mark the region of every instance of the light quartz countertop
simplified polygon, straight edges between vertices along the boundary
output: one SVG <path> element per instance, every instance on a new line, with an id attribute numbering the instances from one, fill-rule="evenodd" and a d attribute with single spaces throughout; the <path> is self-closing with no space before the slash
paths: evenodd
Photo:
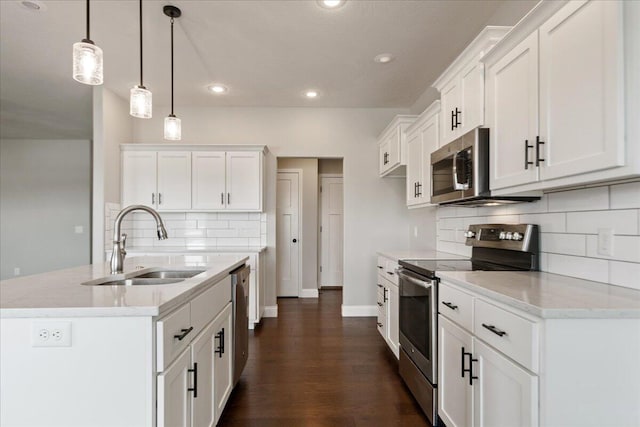
<path id="1" fill-rule="evenodd" d="M 126 250 L 129 254 L 138 253 L 163 254 L 166 253 L 186 253 L 190 254 L 211 253 L 260 253 L 266 249 L 266 246 L 224 246 L 206 247 L 164 246 L 155 247 L 133 246 L 131 247 L 127 247 Z M 109 254 L 112 250 L 107 250 Z"/>
<path id="2" fill-rule="evenodd" d="M 387 251 L 377 251 L 378 255 L 383 256 L 397 262 L 400 260 L 465 260 L 470 258 L 464 256 L 443 252 L 433 250 L 431 251 L 418 251 L 396 250 L 391 250 Z"/>
<path id="3" fill-rule="evenodd" d="M 231 271 L 245 263 L 248 257 L 241 255 L 232 255 L 224 256 L 191 255 L 187 256 L 157 256 L 125 258 L 124 274 L 111 275 L 109 263 L 102 263 L 0 281 L 0 318 L 19 317 L 83 317 L 112 316 L 159 316 L 182 304 L 208 286 L 225 278 Z M 148 272 L 165 268 L 182 269 L 205 269 L 206 271 L 191 278 L 173 284 L 128 286 L 116 285 L 86 285 L 82 283 L 95 281 L 108 276 L 109 280 L 127 278 Z"/>
<path id="4" fill-rule="evenodd" d="M 640 291 L 632 289 L 543 272 L 508 272 L 471 271 L 467 272 L 438 272 L 442 282 L 448 282 L 539 317 L 544 318 L 640 318 Z"/>

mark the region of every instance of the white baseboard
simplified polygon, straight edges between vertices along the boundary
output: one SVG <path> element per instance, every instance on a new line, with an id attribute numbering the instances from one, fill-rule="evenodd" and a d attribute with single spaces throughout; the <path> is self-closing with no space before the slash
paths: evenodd
<path id="1" fill-rule="evenodd" d="M 342 305 L 341 309 L 342 317 L 377 317 L 378 313 L 378 306 L 370 306 L 362 305 L 352 306 Z"/>
<path id="2" fill-rule="evenodd" d="M 276 305 L 274 306 L 265 306 L 264 310 L 263 317 L 268 318 L 277 318 L 278 316 L 278 306 Z"/>
<path id="3" fill-rule="evenodd" d="M 317 289 L 302 289 L 301 288 L 299 297 L 302 298 L 318 298 L 319 294 Z"/>

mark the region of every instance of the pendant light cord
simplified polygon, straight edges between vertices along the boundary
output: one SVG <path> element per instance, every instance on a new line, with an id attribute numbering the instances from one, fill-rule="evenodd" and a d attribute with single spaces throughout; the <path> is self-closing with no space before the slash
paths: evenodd
<path id="1" fill-rule="evenodd" d="M 140 36 L 140 87 L 144 87 L 143 80 L 143 36 L 142 23 L 143 19 L 142 18 L 142 0 L 139 0 L 139 14 Z"/>
<path id="2" fill-rule="evenodd" d="M 87 0 L 86 3 L 86 35 L 87 33 L 86 38 L 88 40 L 90 40 L 90 0 Z"/>
<path id="3" fill-rule="evenodd" d="M 171 116 L 174 116 L 174 19 L 172 16 L 171 21 Z"/>

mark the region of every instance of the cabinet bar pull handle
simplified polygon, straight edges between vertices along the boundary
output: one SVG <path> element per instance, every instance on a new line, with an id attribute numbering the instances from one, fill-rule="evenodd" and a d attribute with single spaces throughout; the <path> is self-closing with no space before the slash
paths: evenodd
<path id="1" fill-rule="evenodd" d="M 529 145 L 528 142 L 528 140 L 525 140 L 525 170 L 528 170 L 529 165 L 533 165 L 535 163 L 528 160 L 528 150 L 529 148 L 533 148 L 533 145 Z"/>
<path id="2" fill-rule="evenodd" d="M 227 204 L 230 205 L 230 193 L 227 193 Z"/>
<path id="3" fill-rule="evenodd" d="M 469 369 L 465 369 L 465 356 L 470 353 L 465 352 L 465 348 L 463 347 L 461 347 L 461 377 L 464 378 L 465 376 L 465 372 L 470 372 L 470 370 Z"/>
<path id="4" fill-rule="evenodd" d="M 378 269 L 383 269 L 383 267 L 381 266 L 377 266 Z M 378 286 L 380 286 L 379 284 Z"/>
<path id="5" fill-rule="evenodd" d="M 540 145 L 544 145 L 545 143 L 546 142 L 541 141 L 539 136 L 536 136 L 536 163 L 535 161 L 536 166 L 539 166 L 539 163 L 545 161 L 545 159 L 544 158 L 540 158 Z"/>
<path id="6" fill-rule="evenodd" d="M 383 303 L 377 302 L 378 306 L 382 307 L 383 305 Z"/>
<path id="7" fill-rule="evenodd" d="M 456 130 L 461 124 L 461 121 L 459 120 L 459 116 L 461 116 L 461 112 L 456 106 L 455 113 L 455 121 L 456 121 L 455 126 Z"/>
<path id="8" fill-rule="evenodd" d="M 378 287 L 381 288 L 383 287 L 381 284 L 377 284 Z"/>
<path id="9" fill-rule="evenodd" d="M 381 322 L 377 322 L 377 326 L 380 327 L 384 326 L 383 325 Z"/>
<path id="10" fill-rule="evenodd" d="M 216 348 L 215 353 L 219 355 L 220 359 L 224 353 L 225 349 L 224 348 L 224 340 L 225 330 L 223 327 L 221 330 L 216 336 L 219 340 L 219 345 L 217 349 Z"/>
<path id="11" fill-rule="evenodd" d="M 469 357 L 469 367 L 468 371 L 470 376 L 469 377 L 469 385 L 472 386 L 473 384 L 473 380 L 479 378 L 476 376 L 474 376 L 473 371 L 473 362 L 477 362 L 479 360 L 473 358 L 471 353 L 466 353 Z"/>
<path id="12" fill-rule="evenodd" d="M 454 112 L 455 111 L 451 110 L 451 130 L 454 130 L 455 126 L 454 128 Z"/>
<path id="13" fill-rule="evenodd" d="M 501 337 L 506 335 L 508 334 L 504 331 L 498 329 L 493 325 L 489 325 L 482 323 L 482 326 L 486 329 L 487 329 L 493 333 Z"/>
<path id="14" fill-rule="evenodd" d="M 388 301 L 387 292 L 387 288 L 384 288 L 383 291 L 383 302 L 387 303 L 386 302 Z"/>
<path id="15" fill-rule="evenodd" d="M 421 197 L 422 195 L 422 188 L 421 190 L 422 185 L 419 181 L 417 184 L 417 186 L 418 192 L 417 197 Z"/>
<path id="16" fill-rule="evenodd" d="M 194 328 L 193 326 L 192 326 L 187 329 L 181 329 L 182 334 L 174 335 L 174 338 L 178 339 L 180 341 L 184 339 Z"/>
<path id="17" fill-rule="evenodd" d="M 224 193 L 221 193 L 221 205 L 224 205 Z"/>
<path id="18" fill-rule="evenodd" d="M 155 204 L 155 193 L 152 193 L 152 205 Z"/>
<path id="19" fill-rule="evenodd" d="M 159 205 L 162 204 L 162 197 L 161 193 L 158 193 L 158 203 Z"/>
<path id="20" fill-rule="evenodd" d="M 197 399 L 197 371 L 198 373 L 197 367 L 197 363 L 194 363 L 194 365 L 193 369 L 188 369 L 188 372 L 192 372 L 194 374 L 193 387 L 194 388 L 189 388 L 186 390 L 190 391 L 193 391 L 193 397 Z"/>
<path id="21" fill-rule="evenodd" d="M 453 304 L 449 302 L 444 302 L 443 300 L 443 305 L 444 305 L 452 310 L 457 310 L 458 308 L 458 306 Z"/>

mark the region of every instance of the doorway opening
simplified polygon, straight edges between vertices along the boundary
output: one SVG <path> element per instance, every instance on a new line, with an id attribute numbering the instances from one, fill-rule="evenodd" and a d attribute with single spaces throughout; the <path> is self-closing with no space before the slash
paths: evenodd
<path id="1" fill-rule="evenodd" d="M 343 217 L 343 160 L 339 158 L 289 158 L 279 157 L 277 163 L 276 208 L 276 297 L 318 298 L 321 290 L 342 289 L 343 284 L 344 246 Z"/>

